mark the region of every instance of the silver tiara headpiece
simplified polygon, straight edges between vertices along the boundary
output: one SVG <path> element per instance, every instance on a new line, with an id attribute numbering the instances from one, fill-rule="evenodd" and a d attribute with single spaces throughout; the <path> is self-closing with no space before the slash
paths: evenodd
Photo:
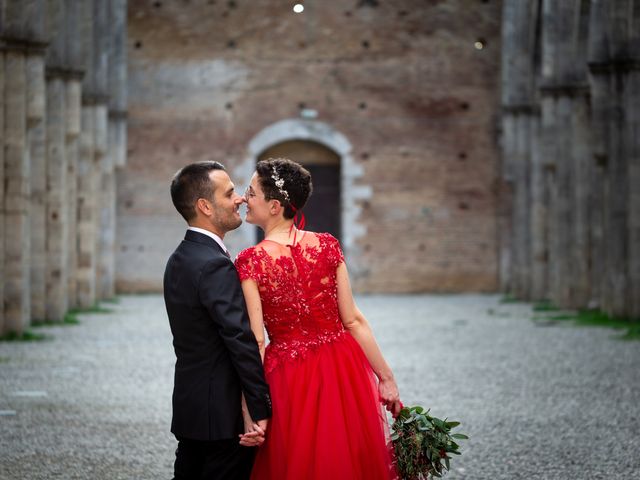
<path id="1" fill-rule="evenodd" d="M 280 193 L 286 200 L 288 202 L 290 201 L 288 193 L 284 188 L 284 179 L 283 179 L 278 175 L 277 170 L 275 164 L 272 168 L 272 173 L 271 177 L 273 180 Z"/>

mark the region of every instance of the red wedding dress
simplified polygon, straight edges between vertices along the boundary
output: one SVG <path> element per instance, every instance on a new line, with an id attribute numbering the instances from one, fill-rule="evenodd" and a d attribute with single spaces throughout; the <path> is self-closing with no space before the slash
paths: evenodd
<path id="1" fill-rule="evenodd" d="M 293 247 L 267 240 L 241 252 L 237 258 L 236 264 L 241 280 L 254 279 L 259 287 L 264 322 L 270 341 L 266 348 L 264 366 L 272 397 L 273 415 L 269 423 L 265 443 L 259 447 L 251 480 L 386 480 L 398 478 L 393 465 L 385 412 L 379 400 L 376 379 L 369 363 L 360 346 L 344 328 L 339 316 L 337 297 L 336 269 L 344 259 L 338 242 L 331 234 L 298 233 L 303 235 Z"/>

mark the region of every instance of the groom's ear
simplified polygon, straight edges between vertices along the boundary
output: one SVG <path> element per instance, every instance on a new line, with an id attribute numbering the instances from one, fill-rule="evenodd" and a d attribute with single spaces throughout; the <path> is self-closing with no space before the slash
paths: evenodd
<path id="1" fill-rule="evenodd" d="M 195 206 L 196 212 L 198 211 L 202 212 L 205 216 L 210 216 L 212 212 L 212 206 L 211 202 L 206 199 L 202 198 L 198 198 Z"/>

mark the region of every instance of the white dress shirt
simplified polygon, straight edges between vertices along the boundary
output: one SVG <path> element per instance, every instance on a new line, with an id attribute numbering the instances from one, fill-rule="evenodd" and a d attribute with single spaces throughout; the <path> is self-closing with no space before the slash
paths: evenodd
<path id="1" fill-rule="evenodd" d="M 227 255 L 230 255 L 228 250 L 219 236 L 214 233 L 207 230 L 196 227 L 189 226 L 188 229 L 208 236 L 214 240 L 223 250 L 223 251 L 227 253 Z"/>

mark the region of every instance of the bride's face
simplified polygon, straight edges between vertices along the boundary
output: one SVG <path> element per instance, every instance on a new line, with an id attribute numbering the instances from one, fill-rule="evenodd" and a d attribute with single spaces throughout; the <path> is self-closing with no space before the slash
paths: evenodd
<path id="1" fill-rule="evenodd" d="M 270 203 L 265 198 L 264 194 L 260 186 L 257 173 L 254 173 L 249 186 L 245 194 L 245 198 L 247 205 L 245 221 L 258 226 L 264 226 L 269 216 Z"/>

